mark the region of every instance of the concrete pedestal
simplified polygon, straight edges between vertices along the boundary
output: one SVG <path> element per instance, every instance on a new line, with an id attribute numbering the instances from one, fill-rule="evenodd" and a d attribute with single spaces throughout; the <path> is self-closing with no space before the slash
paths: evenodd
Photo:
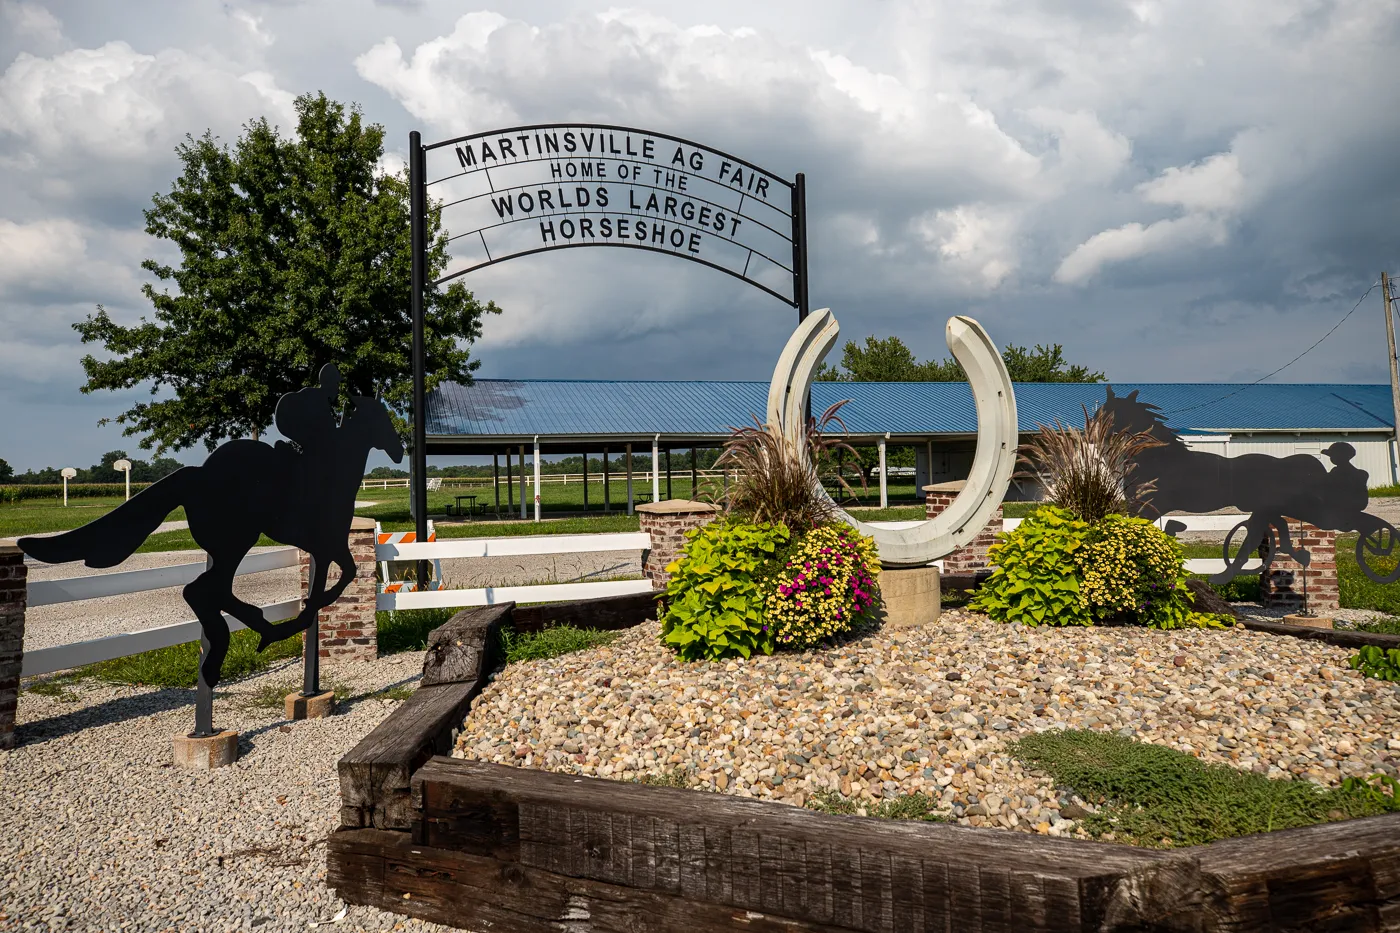
<path id="1" fill-rule="evenodd" d="M 1298 625 L 1313 628 L 1334 629 L 1334 620 L 1330 617 L 1317 615 L 1311 616 L 1296 614 L 1290 614 L 1283 617 L 1279 620 L 1285 624 Z"/>
<path id="2" fill-rule="evenodd" d="M 887 568 L 882 570 L 879 576 L 880 590 L 884 605 L 885 625 L 891 628 L 902 628 L 925 625 L 936 622 L 940 615 L 941 588 L 939 569 L 934 566 L 908 568 Z"/>
<path id="3" fill-rule="evenodd" d="M 308 697 L 296 692 L 286 695 L 284 702 L 285 718 L 289 720 L 298 720 L 322 718 L 329 716 L 333 712 L 335 703 L 333 691 L 326 691 L 319 694 Z"/>
<path id="4" fill-rule="evenodd" d="M 187 735 L 176 735 L 173 740 L 175 766 L 186 768 L 204 770 L 232 765 L 237 759 L 239 734 L 235 732 L 225 731 L 213 736 L 201 738 L 191 737 Z"/>

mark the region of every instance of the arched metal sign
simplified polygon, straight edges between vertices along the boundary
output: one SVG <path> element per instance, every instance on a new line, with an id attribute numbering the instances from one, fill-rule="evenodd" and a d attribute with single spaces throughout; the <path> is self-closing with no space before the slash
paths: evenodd
<path id="1" fill-rule="evenodd" d="M 410 133 L 409 160 L 413 249 L 412 298 L 414 391 L 412 490 L 418 534 L 426 535 L 426 439 L 423 340 L 423 296 L 426 289 L 505 260 L 556 249 L 603 246 L 630 248 L 672 255 L 725 272 L 797 309 L 801 323 L 808 313 L 805 217 L 805 178 L 800 172 L 790 181 L 738 157 L 686 139 L 647 130 L 619 126 L 566 123 L 515 127 L 423 144 L 419 132 Z M 429 195 L 449 234 L 449 263 L 445 276 L 426 282 L 426 219 Z"/>

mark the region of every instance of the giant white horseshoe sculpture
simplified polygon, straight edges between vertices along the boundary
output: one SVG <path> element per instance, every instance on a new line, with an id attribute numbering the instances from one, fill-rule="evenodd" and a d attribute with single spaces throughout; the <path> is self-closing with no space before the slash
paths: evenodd
<path id="1" fill-rule="evenodd" d="M 924 565 L 945 556 L 970 542 L 980 532 L 1005 496 L 1015 464 L 1018 441 L 1018 422 L 1012 383 L 998 350 L 978 322 L 966 316 L 949 317 L 945 334 L 948 347 L 966 371 L 973 393 L 979 424 L 973 465 L 965 488 L 942 514 L 917 526 L 903 529 L 883 528 L 864 523 L 837 508 L 840 518 L 876 541 L 882 564 L 893 566 Z M 804 461 L 809 455 L 804 439 L 805 404 L 816 368 L 838 339 L 839 325 L 828 308 L 812 312 L 798 327 L 783 350 L 770 385 L 767 415 L 768 428 L 780 433 Z"/>

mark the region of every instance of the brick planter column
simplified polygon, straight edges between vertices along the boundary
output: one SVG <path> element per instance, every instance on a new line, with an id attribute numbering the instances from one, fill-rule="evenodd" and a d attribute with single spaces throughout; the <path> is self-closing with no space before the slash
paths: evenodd
<path id="1" fill-rule="evenodd" d="M 970 543 L 943 558 L 943 574 L 964 573 L 987 569 L 989 565 L 987 555 L 996 535 L 1002 530 L 1003 510 L 999 505 L 985 526 Z M 922 487 L 926 497 L 926 518 L 933 519 L 949 507 L 966 485 L 966 480 L 956 480 Z"/>
<path id="2" fill-rule="evenodd" d="M 15 724 L 23 650 L 24 627 L 27 596 L 27 570 L 23 561 L 23 552 L 15 546 L 0 546 L 0 749 L 13 748 L 15 743 Z"/>
<path id="3" fill-rule="evenodd" d="M 689 500 L 666 500 L 661 502 L 642 504 L 635 508 L 640 517 L 641 530 L 651 536 L 651 545 L 645 557 L 643 571 L 656 590 L 664 590 L 670 577 L 664 569 L 678 557 L 685 543 L 685 533 L 692 529 L 702 527 L 718 517 L 721 508 L 713 504 Z"/>
<path id="4" fill-rule="evenodd" d="M 377 568 L 375 558 L 375 525 L 372 519 L 357 517 L 352 522 L 348 545 L 356 565 L 356 576 L 338 600 L 319 614 L 320 640 L 320 657 L 326 660 L 374 660 L 378 655 L 375 615 L 377 588 Z M 306 598 L 309 585 L 309 554 L 301 552 L 301 597 Z M 337 578 L 338 570 L 334 565 L 328 571 L 329 582 Z"/>
<path id="5" fill-rule="evenodd" d="M 1302 547 L 1310 552 L 1310 565 L 1305 569 L 1291 558 L 1281 554 L 1275 556 L 1267 576 L 1260 575 L 1260 603 L 1268 608 L 1324 613 L 1339 609 L 1339 585 L 1336 563 L 1336 532 L 1287 518 L 1290 536 L 1295 547 Z M 1303 581 L 1306 576 L 1306 607 L 1304 603 Z"/>

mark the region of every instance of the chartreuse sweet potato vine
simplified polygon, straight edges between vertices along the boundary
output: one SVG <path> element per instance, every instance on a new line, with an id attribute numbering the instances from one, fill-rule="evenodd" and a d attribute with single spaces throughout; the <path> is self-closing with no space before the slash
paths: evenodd
<path id="1" fill-rule="evenodd" d="M 1192 611 L 1181 545 L 1145 519 L 1110 513 L 1091 525 L 1066 511 L 1049 505 L 1036 511 L 990 549 L 989 560 L 998 568 L 969 604 L 993 619 L 1033 625 L 1090 625 L 1096 621 L 1138 624 L 1156 628 L 1219 627 L 1224 622 L 1213 616 Z"/>
<path id="2" fill-rule="evenodd" d="M 667 610 L 662 620 L 662 642 L 672 647 L 684 660 L 719 659 L 738 655 L 748 659 L 753 653 L 772 654 L 776 636 L 763 617 L 764 602 L 768 591 L 764 581 L 773 559 L 792 536 L 785 525 L 726 519 L 687 533 L 687 542 L 683 555 L 666 568 L 670 577 L 666 591 Z"/>

